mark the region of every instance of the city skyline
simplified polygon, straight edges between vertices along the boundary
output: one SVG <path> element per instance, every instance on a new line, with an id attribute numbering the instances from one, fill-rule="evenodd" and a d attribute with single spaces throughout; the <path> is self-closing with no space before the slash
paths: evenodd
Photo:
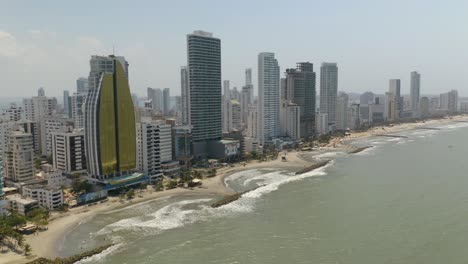
<path id="1" fill-rule="evenodd" d="M 154 3 L 147 11 L 137 8 L 129 9 L 125 2 L 109 8 L 123 20 L 116 22 L 124 28 L 118 36 L 104 28 L 97 13 L 91 12 L 89 21 L 83 21 L 84 25 L 94 22 L 94 27 L 90 29 L 67 27 L 73 20 L 67 16 L 80 11 L 84 7 L 78 4 L 65 7 L 57 1 L 49 11 L 41 13 L 42 5 L 30 2 L 31 8 L 22 13 L 22 3 L 13 3 L 1 11 L 4 21 L 0 26 L 0 57 L 3 87 L 14 87 L 8 96 L 24 97 L 35 92 L 42 85 L 50 96 L 60 97 L 63 90 L 74 91 L 76 79 L 87 75 L 88 58 L 92 55 L 108 55 L 113 53 L 124 54 L 133 63 L 130 72 L 131 92 L 143 96 L 147 87 L 169 87 L 171 95 L 180 95 L 180 66 L 186 65 L 185 36 L 187 32 L 200 29 L 212 32 L 223 41 L 222 70 L 222 80 L 231 80 L 231 87 L 243 88 L 245 68 L 253 68 L 252 74 L 256 76 L 256 57 L 259 52 L 266 51 L 275 53 L 282 69 L 292 68 L 297 61 L 309 61 L 317 65 L 327 61 L 337 62 L 340 67 L 339 91 L 356 92 L 374 91 L 382 95 L 386 91 L 388 79 L 397 78 L 402 81 L 402 94 L 409 94 L 411 80 L 407 72 L 418 71 L 425 76 L 421 89 L 423 94 L 438 94 L 451 89 L 460 90 L 460 96 L 466 96 L 466 81 L 458 77 L 466 75 L 466 55 L 458 51 L 468 43 L 463 25 L 462 8 L 451 11 L 449 16 L 445 9 L 436 2 L 425 2 L 424 6 L 413 3 L 405 4 L 405 9 L 400 10 L 398 4 L 379 4 L 367 1 L 352 4 L 364 10 L 358 10 L 353 7 L 347 15 L 343 13 L 346 8 L 334 10 L 324 3 L 304 3 L 306 7 L 314 4 L 318 22 L 311 30 L 322 39 L 313 39 L 294 30 L 290 32 L 286 25 L 273 21 L 271 26 L 278 32 L 288 32 L 288 40 L 297 43 L 293 51 L 284 41 L 272 41 L 272 36 L 259 30 L 265 23 L 252 24 L 266 14 L 256 14 L 257 3 L 251 3 L 240 15 L 245 21 L 234 15 L 226 16 L 224 11 L 229 10 L 235 15 L 241 8 L 233 4 L 225 4 L 222 9 L 210 6 L 210 2 L 200 3 L 198 7 L 189 2 L 184 8 L 177 8 L 171 3 Z M 149 20 L 151 11 L 163 10 L 155 23 L 178 11 L 181 20 L 168 27 L 148 27 L 144 22 Z M 289 11 L 297 11 L 291 22 L 300 22 L 306 20 L 306 12 L 292 7 L 287 7 Z M 47 18 L 47 12 L 59 13 L 64 22 L 58 25 Z M 333 23 L 319 22 L 327 16 L 342 16 Z M 393 22 L 391 14 L 393 9 L 398 9 L 401 18 Z M 270 15 L 280 14 L 281 9 L 269 6 Z M 418 36 L 412 36 L 413 31 L 405 23 L 411 21 L 412 28 L 418 28 Z M 439 44 L 440 37 L 453 46 L 447 47 Z M 199 14 L 190 14 L 191 7 L 199 10 Z M 29 18 L 32 11 L 40 21 Z M 353 27 L 353 36 L 345 30 L 349 27 Z M 257 94 L 257 79 L 252 80 Z M 451 31 L 447 32 L 444 25 L 450 25 Z M 375 25 L 368 25 L 367 20 L 373 20 Z M 415 14 L 419 19 L 407 17 Z M 352 5 L 343 1 L 342 6 Z M 373 38 L 365 38 L 370 32 Z M 452 71 L 445 72 L 449 65 Z M 109 15 L 103 13 L 103 20 Z M 459 5 L 467 6 L 463 1 Z M 135 17 L 139 11 L 141 16 Z M 442 25 L 436 21 L 444 21 Z"/>

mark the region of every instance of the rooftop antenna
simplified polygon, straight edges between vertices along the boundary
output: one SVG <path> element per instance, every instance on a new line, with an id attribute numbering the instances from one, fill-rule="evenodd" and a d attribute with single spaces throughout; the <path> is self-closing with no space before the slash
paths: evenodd
<path id="1" fill-rule="evenodd" d="M 113 45 L 113 53 L 112 53 L 115 57 L 115 45 Z"/>

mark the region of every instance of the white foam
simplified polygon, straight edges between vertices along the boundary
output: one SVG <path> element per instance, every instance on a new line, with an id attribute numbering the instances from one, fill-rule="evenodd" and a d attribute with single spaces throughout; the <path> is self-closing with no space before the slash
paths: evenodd
<path id="1" fill-rule="evenodd" d="M 123 243 L 119 243 L 121 244 L 116 244 L 99 253 L 83 259 L 77 262 L 75 262 L 75 264 L 94 263 L 98 262 L 105 258 L 107 256 L 113 253 L 114 253 L 124 245 Z"/>

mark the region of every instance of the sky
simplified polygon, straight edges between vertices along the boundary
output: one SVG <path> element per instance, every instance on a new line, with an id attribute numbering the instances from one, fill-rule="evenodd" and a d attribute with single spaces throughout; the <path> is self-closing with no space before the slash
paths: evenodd
<path id="1" fill-rule="evenodd" d="M 0 0 L 0 97 L 31 96 L 36 94 L 38 87 L 44 87 L 48 96 L 61 96 L 64 90 L 76 91 L 76 79 L 89 74 L 89 60 L 91 55 L 108 55 L 114 53 L 126 57 L 130 64 L 130 84 L 132 92 L 142 96 L 146 95 L 146 87 L 162 88 L 169 87 L 172 95 L 180 95 L 180 66 L 186 65 L 186 34 L 199 30 L 211 32 L 222 41 L 222 78 L 231 81 L 231 87 L 242 88 L 245 68 L 252 68 L 256 87 L 257 54 L 266 51 L 275 53 L 280 65 L 282 74 L 288 68 L 294 68 L 297 62 L 308 61 L 313 63 L 317 76 L 317 92 L 321 62 L 337 62 L 339 69 L 339 90 L 349 92 L 372 91 L 383 94 L 388 88 L 388 80 L 394 78 L 402 79 L 402 94 L 408 94 L 410 71 L 421 72 L 421 94 L 439 94 L 456 88 L 461 96 L 468 96 L 468 1 L 464 0 L 391 0 L 333 0 L 323 1 L 309 0 L 283 1 L 243 0 L 235 1 L 219 0 L 125 1 L 113 0 L 47 1 Z"/>

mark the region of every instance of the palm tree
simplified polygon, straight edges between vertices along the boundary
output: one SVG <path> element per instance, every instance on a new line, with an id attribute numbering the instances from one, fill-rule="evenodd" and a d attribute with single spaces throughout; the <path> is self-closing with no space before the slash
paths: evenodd
<path id="1" fill-rule="evenodd" d="M 32 249 L 30 245 L 28 244 L 24 244 L 24 248 L 23 246 L 25 256 L 27 256 L 31 253 Z"/>

